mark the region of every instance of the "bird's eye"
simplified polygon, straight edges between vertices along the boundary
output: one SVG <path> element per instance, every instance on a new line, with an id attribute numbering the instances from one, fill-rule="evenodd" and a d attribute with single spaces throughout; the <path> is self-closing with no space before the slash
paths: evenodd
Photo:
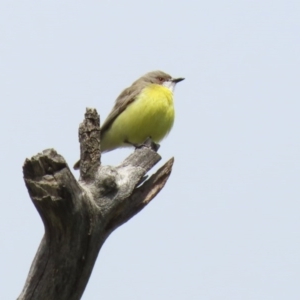
<path id="1" fill-rule="evenodd" d="M 158 77 L 158 80 L 161 82 L 163 82 L 163 78 L 162 77 Z"/>

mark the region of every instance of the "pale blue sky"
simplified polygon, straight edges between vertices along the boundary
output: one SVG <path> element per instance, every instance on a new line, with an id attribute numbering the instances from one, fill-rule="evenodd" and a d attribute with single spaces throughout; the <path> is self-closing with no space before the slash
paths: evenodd
<path id="1" fill-rule="evenodd" d="M 175 92 L 176 110 L 175 126 L 167 139 L 161 143 L 160 153 L 165 161 L 174 155 L 175 163 L 171 178 L 164 189 L 147 208 L 112 234 L 102 248 L 83 298 L 87 300 L 143 299 L 240 300 L 300 300 L 300 209 L 299 198 L 300 160 L 299 122 L 300 99 L 300 1 L 170 1 L 65 1 L 4 1 L 0 3 L 0 133 L 2 146 L 0 151 L 2 194 L 0 225 L 1 250 L 0 261 L 0 299 L 15 299 L 22 290 L 29 268 L 43 234 L 43 225 L 29 197 L 22 178 L 22 166 L 25 159 L 47 148 L 54 148 L 72 165 L 79 156 L 77 130 L 87 106 L 96 108 L 104 121 L 120 91 L 146 72 L 160 69 L 174 76 L 186 77 L 185 81 L 178 85 Z M 118 150 L 103 156 L 103 164 L 118 164 L 129 154 L 129 150 Z"/>

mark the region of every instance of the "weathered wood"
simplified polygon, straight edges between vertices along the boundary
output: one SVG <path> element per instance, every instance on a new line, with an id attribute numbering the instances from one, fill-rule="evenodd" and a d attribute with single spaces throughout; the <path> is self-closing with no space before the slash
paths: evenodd
<path id="1" fill-rule="evenodd" d="M 80 299 L 88 281 L 98 254 L 101 247 L 111 232 L 131 218 L 148 204 L 164 186 L 170 175 L 174 159 L 170 160 L 145 182 L 145 175 L 161 158 L 154 150 L 145 147 L 136 150 L 117 167 L 100 165 L 100 150 L 99 117 L 95 109 L 87 109 L 84 122 L 80 126 L 79 132 L 81 148 L 80 180 L 76 181 L 64 159 L 52 149 L 46 150 L 30 159 L 26 159 L 23 169 L 25 183 L 30 196 L 44 223 L 45 233 L 30 269 L 29 274 L 19 300 L 53 300 L 71 300 Z"/>

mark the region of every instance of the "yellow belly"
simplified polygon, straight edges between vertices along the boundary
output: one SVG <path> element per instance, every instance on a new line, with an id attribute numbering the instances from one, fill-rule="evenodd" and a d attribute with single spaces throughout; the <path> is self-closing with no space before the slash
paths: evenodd
<path id="1" fill-rule="evenodd" d="M 150 136 L 154 142 L 158 143 L 167 135 L 173 126 L 175 114 L 173 100 L 173 93 L 167 88 L 161 85 L 151 84 L 141 92 L 140 96 L 123 111 L 115 120 L 110 127 L 102 136 L 102 151 L 109 151 L 121 147 L 130 146 L 124 142 L 127 141 L 136 144 L 141 144 Z"/>

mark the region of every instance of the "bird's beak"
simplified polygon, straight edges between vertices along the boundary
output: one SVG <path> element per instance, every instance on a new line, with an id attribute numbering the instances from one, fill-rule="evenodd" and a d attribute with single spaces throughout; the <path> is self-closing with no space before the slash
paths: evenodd
<path id="1" fill-rule="evenodd" d="M 175 83 L 177 83 L 184 80 L 186 78 L 173 78 L 171 81 Z"/>

